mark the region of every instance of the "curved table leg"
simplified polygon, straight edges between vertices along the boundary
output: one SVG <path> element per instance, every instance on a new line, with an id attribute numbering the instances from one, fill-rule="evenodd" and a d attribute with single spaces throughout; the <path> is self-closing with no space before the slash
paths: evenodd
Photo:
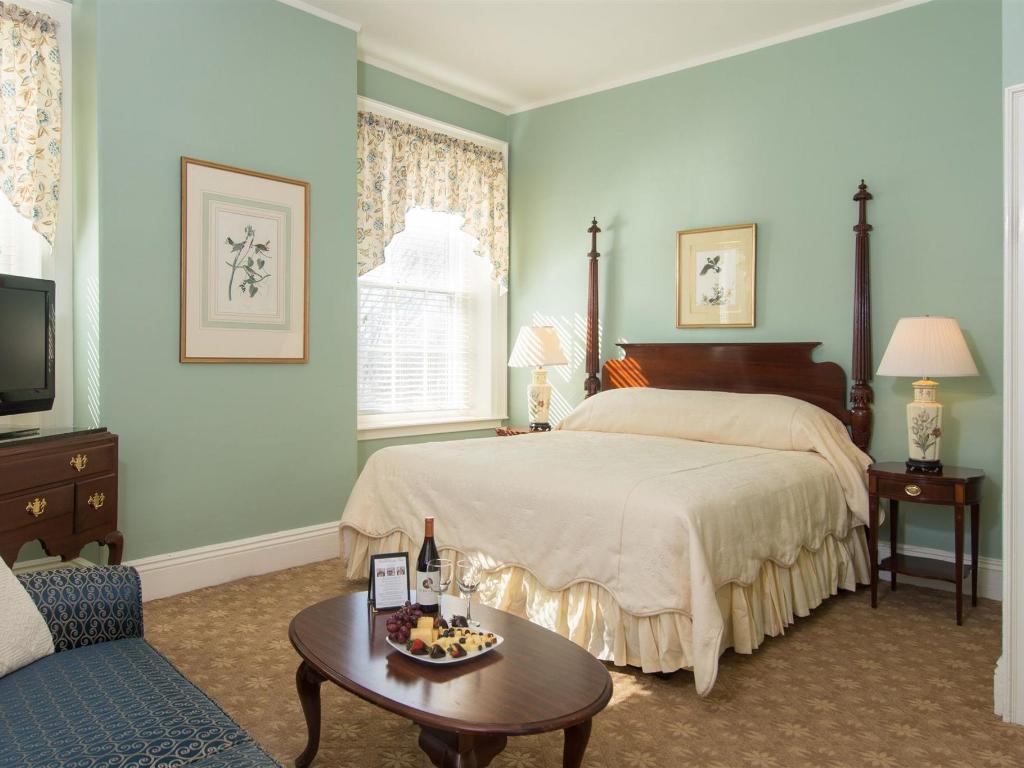
<path id="1" fill-rule="evenodd" d="M 296 683 L 298 694 L 306 721 L 308 736 L 307 744 L 304 750 L 295 760 L 296 768 L 306 768 L 314 759 L 319 749 L 321 721 L 321 708 L 320 687 L 324 680 L 307 662 L 303 661 L 298 668 L 296 674 Z"/>
<path id="2" fill-rule="evenodd" d="M 587 720 L 564 730 L 563 768 L 581 768 L 585 751 L 589 741 L 592 727 L 592 720 Z"/>

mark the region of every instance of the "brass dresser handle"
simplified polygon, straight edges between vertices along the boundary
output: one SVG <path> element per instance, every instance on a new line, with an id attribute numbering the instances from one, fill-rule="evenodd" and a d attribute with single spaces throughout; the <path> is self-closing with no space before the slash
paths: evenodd
<path id="1" fill-rule="evenodd" d="M 905 486 L 904 490 L 907 496 L 916 497 L 920 495 L 922 491 L 919 485 L 913 484 Z"/>
<path id="2" fill-rule="evenodd" d="M 96 492 L 90 496 L 87 501 L 88 506 L 89 506 L 96 510 L 102 508 L 105 502 L 105 494 L 101 492 Z"/>
<path id="3" fill-rule="evenodd" d="M 70 466 L 74 467 L 78 473 L 83 471 L 88 462 L 88 458 L 87 454 L 76 454 L 70 461 Z"/>
<path id="4" fill-rule="evenodd" d="M 45 497 L 41 498 L 37 497 L 26 505 L 25 510 L 37 518 L 43 514 L 46 508 L 47 504 Z"/>

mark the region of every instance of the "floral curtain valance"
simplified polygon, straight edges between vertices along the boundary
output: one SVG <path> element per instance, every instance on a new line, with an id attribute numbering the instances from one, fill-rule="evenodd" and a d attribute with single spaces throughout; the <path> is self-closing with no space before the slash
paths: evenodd
<path id="1" fill-rule="evenodd" d="M 0 2 L 0 128 L 0 188 L 18 212 L 32 222 L 33 228 L 52 245 L 56 228 L 61 156 L 62 79 L 56 22 L 47 15 L 26 10 L 10 3 Z"/>
<path id="2" fill-rule="evenodd" d="M 492 264 L 492 274 L 503 290 L 507 289 L 509 254 L 506 165 L 503 152 L 368 112 L 358 112 L 357 151 L 357 252 L 358 274 L 362 275 L 384 263 L 385 246 L 404 228 L 406 211 L 413 206 L 464 216 L 463 230 L 478 240 L 476 252 Z"/>

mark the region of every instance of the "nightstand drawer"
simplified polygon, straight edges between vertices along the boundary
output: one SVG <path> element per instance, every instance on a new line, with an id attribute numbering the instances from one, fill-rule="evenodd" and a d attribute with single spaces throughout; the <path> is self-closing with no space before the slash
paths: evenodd
<path id="1" fill-rule="evenodd" d="M 108 526 L 117 520 L 117 475 L 109 474 L 104 476 L 78 482 L 76 486 L 75 517 L 75 532 L 78 533 L 100 527 Z"/>
<path id="2" fill-rule="evenodd" d="M 26 526 L 47 523 L 62 516 L 69 516 L 74 507 L 74 485 L 68 484 L 11 497 L 0 502 L 0 531 L 10 531 Z M 71 532 L 70 517 L 68 517 L 68 533 Z"/>
<path id="3" fill-rule="evenodd" d="M 0 494 L 53 482 L 70 481 L 82 477 L 113 472 L 115 468 L 116 445 L 112 442 L 90 443 L 61 450 L 35 453 L 13 458 L 6 463 L 0 476 Z"/>
<path id="4" fill-rule="evenodd" d="M 887 498 L 913 502 L 955 503 L 955 485 L 949 484 L 938 484 L 928 481 L 923 477 L 919 483 L 913 480 L 902 481 L 880 478 L 878 482 L 878 495 Z"/>

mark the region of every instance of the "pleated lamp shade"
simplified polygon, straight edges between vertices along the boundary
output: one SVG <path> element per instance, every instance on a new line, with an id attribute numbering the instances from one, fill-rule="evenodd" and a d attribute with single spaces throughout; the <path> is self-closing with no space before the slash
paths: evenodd
<path id="1" fill-rule="evenodd" d="M 567 361 L 560 345 L 556 331 L 552 326 L 523 326 L 520 331 L 508 362 L 508 367 L 532 367 L 548 365 L 565 365 Z"/>
<path id="2" fill-rule="evenodd" d="M 956 318 L 925 316 L 902 318 L 898 322 L 877 371 L 877 375 L 922 378 L 972 376 L 979 374 Z"/>

